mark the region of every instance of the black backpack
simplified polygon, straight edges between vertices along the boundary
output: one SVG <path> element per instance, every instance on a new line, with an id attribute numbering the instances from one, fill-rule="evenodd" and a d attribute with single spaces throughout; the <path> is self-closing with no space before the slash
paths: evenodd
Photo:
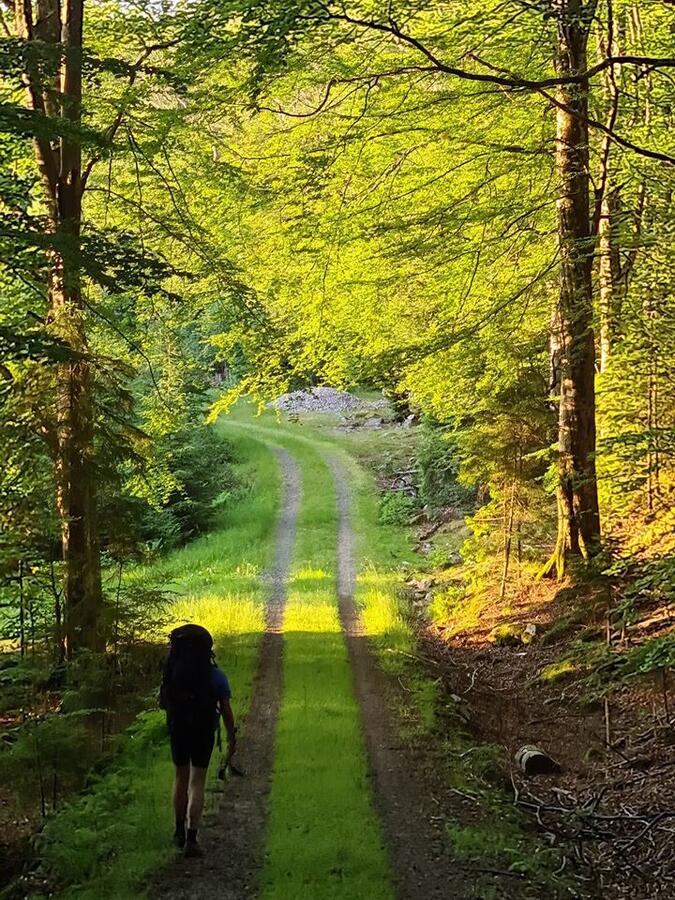
<path id="1" fill-rule="evenodd" d="M 159 699 L 160 707 L 166 711 L 170 723 L 177 723 L 190 728 L 216 727 L 218 719 L 216 693 L 213 686 L 212 673 L 215 662 L 212 651 L 213 641 L 209 632 L 200 625 L 187 624 L 175 629 L 170 633 L 170 650 L 164 666 Z"/>

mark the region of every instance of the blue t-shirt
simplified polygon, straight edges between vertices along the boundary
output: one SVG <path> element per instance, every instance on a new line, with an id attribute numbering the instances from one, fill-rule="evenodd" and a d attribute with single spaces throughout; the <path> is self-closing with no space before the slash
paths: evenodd
<path id="1" fill-rule="evenodd" d="M 229 682 L 225 674 L 218 668 L 214 666 L 211 671 L 212 673 L 212 685 L 219 701 L 223 697 L 229 700 L 232 696 Z"/>

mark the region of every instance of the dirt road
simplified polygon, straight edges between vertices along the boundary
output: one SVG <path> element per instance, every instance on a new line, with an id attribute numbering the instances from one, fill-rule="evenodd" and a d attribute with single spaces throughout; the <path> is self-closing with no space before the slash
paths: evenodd
<path id="1" fill-rule="evenodd" d="M 354 693 L 359 707 L 362 738 L 368 758 L 368 791 L 382 830 L 391 869 L 391 884 L 382 884 L 383 895 L 391 893 L 399 900 L 473 899 L 484 896 L 485 874 L 493 870 L 476 868 L 473 872 L 452 856 L 446 826 L 466 818 L 466 809 L 448 787 L 434 746 L 413 748 L 401 737 L 395 714 L 398 687 L 381 669 L 374 649 L 363 633 L 354 597 L 358 535 L 354 535 L 349 471 L 338 453 L 321 451 L 330 472 L 337 510 L 337 602 L 352 672 Z M 226 786 L 218 812 L 207 821 L 201 833 L 206 856 L 200 861 L 176 861 L 154 883 L 152 897 L 168 900 L 224 899 L 249 900 L 258 895 L 264 859 L 265 828 L 274 755 L 275 727 L 283 696 L 283 624 L 288 580 L 291 569 L 302 493 L 300 467 L 288 451 L 272 447 L 280 464 L 283 478 L 282 500 L 276 535 L 276 562 L 269 579 L 265 632 L 261 642 L 259 663 L 238 760 L 248 775 L 243 779 L 232 779 Z M 488 890 L 490 897 L 522 897 L 509 873 L 492 873 Z M 334 896 L 327 884 L 320 900 Z M 354 897 L 338 888 L 335 897 Z M 482 873 L 482 888 L 477 888 L 477 873 Z M 276 896 L 286 896 L 280 884 Z M 316 900 L 304 892 L 302 900 Z"/>

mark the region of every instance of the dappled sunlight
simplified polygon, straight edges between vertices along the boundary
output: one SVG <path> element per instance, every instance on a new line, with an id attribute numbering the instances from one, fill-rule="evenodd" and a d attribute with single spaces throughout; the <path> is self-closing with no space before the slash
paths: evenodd
<path id="1" fill-rule="evenodd" d="M 338 612 L 336 568 L 337 560 L 337 511 L 331 474 L 319 454 L 321 442 L 310 439 L 292 441 L 293 453 L 302 466 L 304 492 L 298 528 L 294 570 L 289 583 L 283 626 L 284 693 L 277 727 L 273 777 L 261 895 L 264 900 L 339 898 L 346 900 L 391 900 L 389 873 L 379 823 L 371 805 L 371 794 L 358 705 L 353 691 L 353 676 Z M 291 438 L 275 431 L 275 441 L 291 444 Z"/>
<path id="2" fill-rule="evenodd" d="M 264 599 L 261 595 L 255 599 L 248 595 L 226 595 L 219 597 L 214 594 L 196 597 L 188 597 L 180 600 L 172 605 L 173 621 L 167 630 L 185 622 L 194 622 L 208 629 L 215 638 L 229 634 L 241 634 L 249 632 L 262 632 L 264 628 Z"/>
<path id="3" fill-rule="evenodd" d="M 357 587 L 362 586 L 376 586 L 382 588 L 389 587 L 387 588 L 394 589 L 401 584 L 401 576 L 390 571 L 380 570 L 373 567 L 369 567 L 357 575 Z"/>
<path id="4" fill-rule="evenodd" d="M 401 616 L 397 597 L 387 592 L 374 590 L 369 590 L 358 593 L 357 598 L 360 610 L 360 615 L 364 633 L 369 636 L 391 635 L 399 632 L 403 634 L 407 633 L 407 628 Z"/>
<path id="5" fill-rule="evenodd" d="M 123 571 L 124 592 L 164 591 L 167 599 L 162 622 L 149 637 L 163 643 L 170 629 L 188 620 L 205 626 L 214 636 L 217 661 L 230 680 L 236 719 L 243 720 L 248 709 L 265 621 L 265 602 L 269 588 L 260 576 L 272 568 L 280 482 L 278 466 L 268 448 L 246 438 L 239 450 L 246 453 L 246 466 L 255 466 L 258 476 L 219 529 L 147 565 Z M 165 862 L 168 855 L 167 840 L 172 816 L 170 794 L 172 768 L 163 713 L 153 710 L 142 715 L 133 725 L 133 733 L 109 770 L 84 798 L 68 807 L 43 831 L 43 855 L 56 875 L 64 881 L 77 884 L 75 895 L 83 900 L 106 897 L 122 900 L 143 896 L 142 879 Z M 215 794 L 210 793 L 206 808 L 211 808 Z"/>
<path id="6" fill-rule="evenodd" d="M 290 587 L 297 586 L 300 582 L 307 581 L 320 581 L 328 579 L 334 579 L 334 574 L 323 569 L 299 569 L 294 572 L 289 582 Z"/>
<path id="7" fill-rule="evenodd" d="M 334 600 L 323 594 L 305 601 L 298 595 L 291 596 L 284 624 L 284 697 L 276 734 L 276 750 L 268 827 L 267 862 L 263 875 L 263 900 L 285 900 L 290 897 L 390 900 L 389 875 L 379 825 L 373 812 L 357 702 L 352 687 L 352 674 Z"/>
<path id="8" fill-rule="evenodd" d="M 284 634 L 291 632 L 307 632 L 316 634 L 327 633 L 339 633 L 341 628 L 335 604 L 328 598 L 322 602 L 311 600 L 307 601 L 299 596 L 289 600 L 284 619 Z"/>

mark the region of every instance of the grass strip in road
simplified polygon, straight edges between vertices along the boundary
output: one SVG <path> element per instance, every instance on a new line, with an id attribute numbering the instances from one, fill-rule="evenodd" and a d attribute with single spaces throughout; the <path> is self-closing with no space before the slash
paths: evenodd
<path id="1" fill-rule="evenodd" d="M 308 443 L 290 440 L 278 429 L 274 439 L 292 449 L 302 466 L 304 483 L 293 576 L 289 588 L 284 625 L 284 694 L 277 730 L 275 762 L 271 792 L 266 859 L 261 892 L 263 900 L 388 900 L 392 897 L 389 869 L 378 820 L 372 807 L 365 752 L 347 652 L 338 617 L 336 593 L 336 509 L 331 476 L 323 461 Z"/>
<path id="2" fill-rule="evenodd" d="M 128 582 L 150 578 L 178 595 L 171 609 L 172 627 L 187 620 L 201 623 L 213 633 L 219 664 L 228 673 L 234 692 L 233 705 L 238 718 L 246 714 L 264 622 L 266 588 L 259 576 L 272 565 L 280 480 L 277 462 L 264 445 L 226 424 L 217 426 L 225 436 L 232 438 L 240 462 L 239 475 L 247 481 L 243 495 L 235 500 L 219 528 L 145 570 L 130 574 Z M 144 896 L 142 881 L 169 857 L 173 819 L 170 796 L 173 768 L 171 764 L 163 712 L 153 711 L 142 714 L 130 729 L 118 759 L 90 791 L 67 806 L 49 822 L 41 838 L 40 855 L 63 891 L 58 896 L 81 900 L 127 900 Z"/>

